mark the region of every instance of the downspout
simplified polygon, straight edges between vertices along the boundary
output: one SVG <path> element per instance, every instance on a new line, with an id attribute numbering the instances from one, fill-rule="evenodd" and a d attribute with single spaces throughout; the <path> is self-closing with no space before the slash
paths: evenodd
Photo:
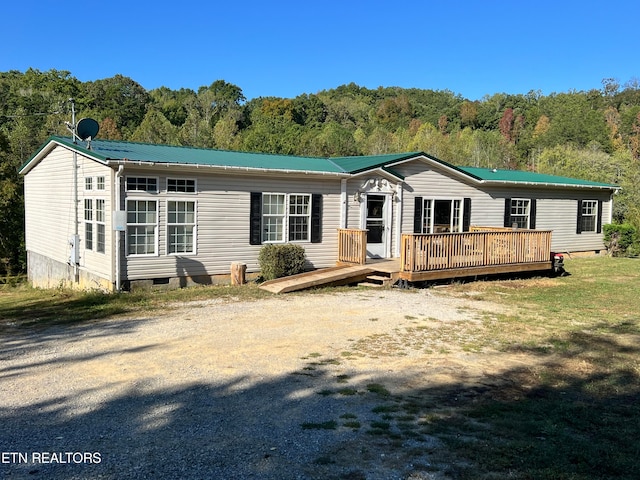
<path id="1" fill-rule="evenodd" d="M 340 228 L 347 228 L 347 211 L 348 207 L 347 186 L 347 179 L 341 179 L 341 200 L 340 223 Z"/>
<path id="2" fill-rule="evenodd" d="M 396 199 L 395 238 L 395 250 L 394 255 L 397 259 L 400 257 L 402 230 L 403 201 L 403 187 L 402 182 L 398 182 L 396 186 L 396 190 L 395 195 Z"/>
<path id="3" fill-rule="evenodd" d="M 121 233 L 119 230 L 115 230 L 116 238 L 115 266 L 116 274 L 116 292 L 120 292 L 121 288 Z M 124 168 L 122 164 L 119 166 L 115 176 L 116 180 L 116 188 L 115 197 L 116 211 L 121 211 L 121 179 Z"/>

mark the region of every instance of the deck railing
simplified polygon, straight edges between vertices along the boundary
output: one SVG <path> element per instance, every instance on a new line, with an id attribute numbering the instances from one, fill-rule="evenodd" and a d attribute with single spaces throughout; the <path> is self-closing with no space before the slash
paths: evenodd
<path id="1" fill-rule="evenodd" d="M 550 261 L 551 231 L 535 230 L 510 230 L 508 231 L 483 231 L 463 233 L 428 234 L 403 234 L 401 241 L 401 256 L 400 263 L 401 271 L 408 272 L 419 272 L 448 269 Z"/>
<path id="2" fill-rule="evenodd" d="M 484 226 L 476 226 L 472 225 L 469 229 L 470 232 L 496 231 L 513 231 L 514 229 L 510 227 L 506 227 Z"/>
<path id="3" fill-rule="evenodd" d="M 366 246 L 367 230 L 353 229 L 338 229 L 338 263 L 350 263 L 362 265 L 366 264 Z"/>

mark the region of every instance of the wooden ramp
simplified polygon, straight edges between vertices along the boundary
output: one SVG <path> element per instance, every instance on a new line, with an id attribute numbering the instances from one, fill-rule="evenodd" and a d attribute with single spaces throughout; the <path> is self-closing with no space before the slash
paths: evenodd
<path id="1" fill-rule="evenodd" d="M 394 262 L 388 262 L 363 265 L 346 265 L 326 268 L 300 274 L 267 281 L 261 284 L 259 288 L 275 293 L 285 293 L 314 287 L 332 285 L 340 285 L 363 282 L 371 278 L 377 273 L 385 273 L 391 275 L 387 278 L 391 280 L 394 274 L 399 272 L 398 261 Z"/>

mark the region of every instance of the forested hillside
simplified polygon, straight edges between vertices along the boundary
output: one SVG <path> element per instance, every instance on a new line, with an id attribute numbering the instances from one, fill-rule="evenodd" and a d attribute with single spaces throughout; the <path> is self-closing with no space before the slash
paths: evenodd
<path id="1" fill-rule="evenodd" d="M 100 122 L 99 138 L 311 156 L 336 156 L 423 151 L 457 165 L 528 170 L 619 184 L 623 187 L 615 202 L 615 220 L 640 226 L 640 84 L 635 79 L 623 85 L 613 79 L 603 79 L 601 89 L 544 94 L 534 91 L 516 95 L 495 93 L 473 102 L 449 91 L 389 88 L 368 89 L 352 84 L 294 98 L 263 97 L 247 100 L 239 87 L 220 79 L 195 91 L 190 89 L 172 90 L 164 87 L 148 91 L 131 78 L 120 76 L 83 83 L 66 71 L 0 72 L 0 273 L 16 273 L 24 268 L 22 182 L 17 170 L 51 134 L 69 136 L 64 122 L 71 120 L 69 99 L 74 98 L 78 117 L 92 117 Z"/>

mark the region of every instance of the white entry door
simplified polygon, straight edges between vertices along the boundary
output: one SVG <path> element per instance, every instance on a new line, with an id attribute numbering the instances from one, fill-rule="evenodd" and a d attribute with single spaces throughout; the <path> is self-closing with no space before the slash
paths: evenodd
<path id="1" fill-rule="evenodd" d="M 364 215 L 364 227 L 367 231 L 367 257 L 372 258 L 387 258 L 389 255 L 391 225 L 389 202 L 390 195 L 385 195 L 367 194 Z"/>

